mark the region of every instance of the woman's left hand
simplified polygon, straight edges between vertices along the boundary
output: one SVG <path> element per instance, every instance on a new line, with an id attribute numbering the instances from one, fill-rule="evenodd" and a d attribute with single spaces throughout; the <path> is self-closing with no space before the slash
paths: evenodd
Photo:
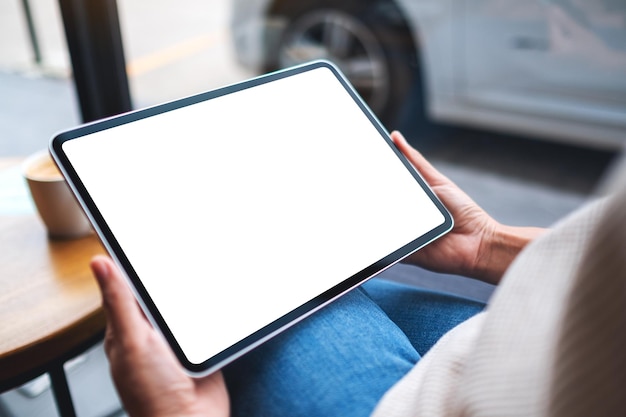
<path id="1" fill-rule="evenodd" d="M 91 261 L 91 266 L 101 290 L 104 310 L 108 322 L 105 339 L 105 349 L 110 363 L 112 376 L 118 392 L 127 413 L 133 417 L 196 416 L 210 416 L 221 417 L 229 415 L 229 398 L 221 371 L 201 379 L 193 379 L 186 374 L 168 345 L 149 323 L 137 303 L 118 269 L 111 259 L 104 256 L 97 256 Z"/>

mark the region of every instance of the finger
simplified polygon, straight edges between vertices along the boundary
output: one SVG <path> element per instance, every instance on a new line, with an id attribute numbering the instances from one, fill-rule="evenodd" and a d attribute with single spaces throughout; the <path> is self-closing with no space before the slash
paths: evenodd
<path id="1" fill-rule="evenodd" d="M 438 181 L 441 181 L 446 178 L 424 158 L 422 154 L 411 146 L 400 132 L 394 130 L 390 136 L 394 143 L 413 165 L 422 175 L 427 182 L 431 184 Z"/>
<path id="2" fill-rule="evenodd" d="M 197 388 L 203 397 L 208 398 L 217 394 L 223 393 L 227 397 L 225 382 L 222 371 L 218 371 L 205 377 L 197 379 L 195 381 Z"/>
<path id="3" fill-rule="evenodd" d="M 98 283 L 102 295 L 104 312 L 107 318 L 109 329 L 114 334 L 122 338 L 135 334 L 136 330 L 147 324 L 147 323 L 132 293 L 120 273 L 117 267 L 110 258 L 103 256 L 96 256 L 92 260 L 90 265 Z"/>

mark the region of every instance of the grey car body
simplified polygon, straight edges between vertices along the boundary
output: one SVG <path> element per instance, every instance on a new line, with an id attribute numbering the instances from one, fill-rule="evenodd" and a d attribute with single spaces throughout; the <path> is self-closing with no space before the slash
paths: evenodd
<path id="1" fill-rule="evenodd" d="M 626 0 L 389 0 L 335 1 L 313 0 L 233 0 L 232 33 L 237 59 L 243 65 L 260 73 L 319 58 L 331 60 L 341 68 L 384 123 L 393 129 L 394 117 L 406 101 L 419 94 L 418 106 L 412 107 L 416 118 L 424 116 L 431 120 L 522 134 L 600 148 L 618 149 L 626 144 Z"/>

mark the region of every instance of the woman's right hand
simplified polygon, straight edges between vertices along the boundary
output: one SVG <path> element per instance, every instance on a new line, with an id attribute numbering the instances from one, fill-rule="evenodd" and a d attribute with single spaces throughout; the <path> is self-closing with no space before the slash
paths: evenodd
<path id="1" fill-rule="evenodd" d="M 449 210 L 454 220 L 454 227 L 449 233 L 424 247 L 408 257 L 405 261 L 433 271 L 467 276 L 495 284 L 499 282 L 504 272 L 523 247 L 543 231 L 543 229 L 527 227 L 513 227 L 501 225 L 490 216 L 453 182 L 434 168 L 418 151 L 413 148 L 399 132 L 392 132 L 391 137 L 398 148 L 414 166 L 442 202 Z"/>

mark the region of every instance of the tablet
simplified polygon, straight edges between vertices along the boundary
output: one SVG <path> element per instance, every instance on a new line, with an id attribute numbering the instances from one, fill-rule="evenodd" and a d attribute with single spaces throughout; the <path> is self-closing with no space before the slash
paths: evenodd
<path id="1" fill-rule="evenodd" d="M 329 62 L 316 61 L 208 92 L 85 125 L 57 134 L 50 142 L 51 153 L 112 258 L 122 270 L 149 320 L 161 332 L 186 370 L 195 377 L 211 373 L 293 325 L 451 229 L 452 218 L 418 174 L 392 143 L 386 131 L 338 69 Z"/>

